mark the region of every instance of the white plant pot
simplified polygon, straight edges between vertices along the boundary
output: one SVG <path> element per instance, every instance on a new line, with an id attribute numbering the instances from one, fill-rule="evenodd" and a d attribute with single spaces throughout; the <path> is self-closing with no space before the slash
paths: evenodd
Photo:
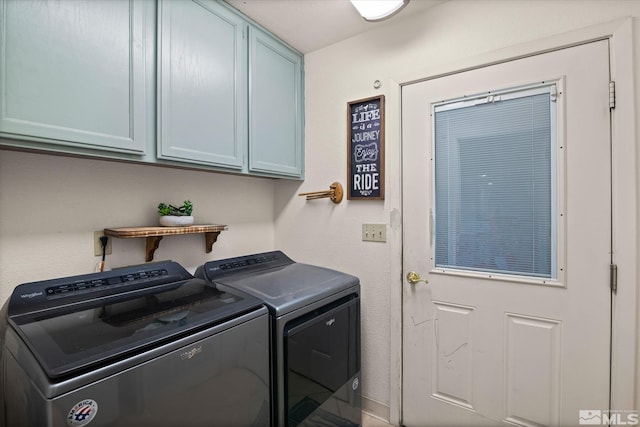
<path id="1" fill-rule="evenodd" d="M 175 216 L 168 215 L 159 217 L 159 222 L 161 226 L 173 227 L 180 226 L 191 226 L 194 222 L 194 216 Z"/>

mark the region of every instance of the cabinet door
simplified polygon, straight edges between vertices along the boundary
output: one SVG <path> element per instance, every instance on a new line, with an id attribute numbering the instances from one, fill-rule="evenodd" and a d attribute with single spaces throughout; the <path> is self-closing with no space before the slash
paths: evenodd
<path id="1" fill-rule="evenodd" d="M 73 1 L 35 0 L 0 0 L 0 92 L 3 98 L 0 104 L 0 135 L 11 139 L 3 144 L 21 145 L 14 140 L 36 141 L 23 145 L 38 148 L 46 143 L 65 146 L 143 154 L 145 150 L 146 133 L 145 50 L 145 15 L 153 10 L 152 4 L 135 0 L 77 0 Z"/>
<path id="2" fill-rule="evenodd" d="M 239 169 L 243 168 L 246 143 L 246 92 L 247 78 L 246 41 L 244 37 L 245 22 L 220 4 L 210 1 L 162 0 L 159 5 L 158 148 L 158 157 L 163 158 Z"/>
<path id="3" fill-rule="evenodd" d="M 249 151 L 249 170 L 255 172 L 301 177 L 303 169 L 303 111 L 302 82 L 302 57 L 266 33 L 255 28 L 250 29 L 250 66 Z"/>

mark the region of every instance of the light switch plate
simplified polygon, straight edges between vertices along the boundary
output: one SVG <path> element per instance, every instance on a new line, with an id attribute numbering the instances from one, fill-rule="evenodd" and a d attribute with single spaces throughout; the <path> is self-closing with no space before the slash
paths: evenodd
<path id="1" fill-rule="evenodd" d="M 381 242 L 386 242 L 386 224 L 362 224 L 362 241 Z"/>

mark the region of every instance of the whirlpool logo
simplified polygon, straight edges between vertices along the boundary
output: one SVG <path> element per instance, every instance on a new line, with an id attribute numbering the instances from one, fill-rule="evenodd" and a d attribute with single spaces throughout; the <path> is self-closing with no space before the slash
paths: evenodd
<path id="1" fill-rule="evenodd" d="M 181 353 L 180 356 L 182 360 L 189 360 L 191 359 L 202 352 L 202 348 L 200 347 L 195 347 L 190 350 Z"/>
<path id="2" fill-rule="evenodd" d="M 43 295 L 43 292 L 31 292 L 33 293 L 19 295 L 23 299 L 29 299 Z"/>

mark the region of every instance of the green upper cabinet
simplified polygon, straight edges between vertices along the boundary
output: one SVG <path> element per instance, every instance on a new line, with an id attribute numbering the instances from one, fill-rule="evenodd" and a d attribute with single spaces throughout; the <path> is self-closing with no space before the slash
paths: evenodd
<path id="1" fill-rule="evenodd" d="M 217 2 L 205 0 L 160 0 L 158 8 L 158 158 L 243 170 L 247 140 L 247 61 L 246 22 L 239 16 Z"/>
<path id="2" fill-rule="evenodd" d="M 303 129 L 303 56 L 221 0 L 0 0 L 0 146 L 175 166 L 269 177 L 299 179 L 303 177 L 304 154 Z"/>
<path id="3" fill-rule="evenodd" d="M 303 174 L 303 105 L 302 56 L 284 45 L 279 41 L 260 29 L 251 27 L 249 41 L 249 172 L 272 174 L 300 178 Z"/>
<path id="4" fill-rule="evenodd" d="M 148 33 L 147 16 L 155 10 L 149 2 L 136 0 L 77 0 L 71 1 L 37 0 L 0 0 L 0 84 L 0 136 L 7 138 L 2 144 L 38 148 L 46 147 L 55 151 L 72 151 L 76 148 L 143 155 L 145 151 L 147 138 L 147 71 L 144 67 Z"/>

